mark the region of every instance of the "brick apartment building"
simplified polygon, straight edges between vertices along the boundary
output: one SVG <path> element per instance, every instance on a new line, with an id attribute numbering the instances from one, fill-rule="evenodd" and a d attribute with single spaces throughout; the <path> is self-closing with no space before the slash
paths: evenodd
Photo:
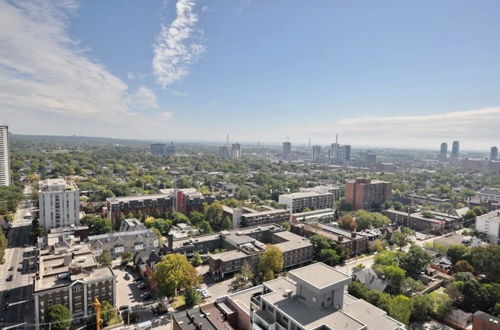
<path id="1" fill-rule="evenodd" d="M 345 202 L 351 205 L 355 210 L 362 209 L 369 210 L 378 208 L 383 203 L 390 200 L 392 196 L 392 183 L 385 181 L 368 179 L 364 178 L 359 178 L 349 181 L 345 184 Z"/>

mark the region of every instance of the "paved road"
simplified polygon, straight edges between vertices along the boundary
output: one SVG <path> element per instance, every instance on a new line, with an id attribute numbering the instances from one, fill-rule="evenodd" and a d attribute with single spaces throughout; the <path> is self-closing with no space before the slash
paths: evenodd
<path id="1" fill-rule="evenodd" d="M 4 264 L 0 266 L 0 305 L 2 309 L 0 312 L 0 326 L 4 329 L 14 328 L 21 329 L 23 324 L 34 322 L 33 302 L 31 301 L 32 293 L 32 279 L 35 268 L 30 274 L 28 260 L 24 258 L 28 251 L 34 249 L 30 245 L 31 219 L 23 219 L 30 211 L 29 207 L 20 206 L 15 214 L 13 226 L 8 233 L 9 246 L 6 251 Z M 18 271 L 17 268 L 22 262 L 23 266 L 23 272 Z M 6 281 L 9 275 L 13 276 L 12 281 Z M 8 304 L 8 308 L 4 311 L 3 308 Z M 12 271 L 7 270 L 11 267 L 13 267 Z M 24 192 L 29 192 L 29 188 Z"/>

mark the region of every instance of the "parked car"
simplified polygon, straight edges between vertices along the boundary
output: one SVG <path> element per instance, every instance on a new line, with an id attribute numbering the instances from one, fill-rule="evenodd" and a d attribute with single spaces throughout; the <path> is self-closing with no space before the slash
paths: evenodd
<path id="1" fill-rule="evenodd" d="M 15 268 L 12 266 L 10 266 L 8 270 L 9 271 L 11 271 Z"/>
<path id="2" fill-rule="evenodd" d="M 123 305 L 119 307 L 119 309 L 120 311 L 127 310 L 130 308 L 128 305 Z"/>
<path id="3" fill-rule="evenodd" d="M 127 280 L 131 279 L 130 278 L 130 276 L 128 273 L 124 275 L 124 279 Z"/>
<path id="4" fill-rule="evenodd" d="M 149 293 L 147 294 L 143 297 L 143 299 L 144 301 L 152 299 L 152 295 Z"/>
<path id="5" fill-rule="evenodd" d="M 12 281 L 13 280 L 13 276 L 11 273 L 7 278 L 6 280 L 8 281 Z"/>
<path id="6" fill-rule="evenodd" d="M 199 292 L 203 299 L 204 298 L 208 298 L 212 296 L 210 292 L 208 290 L 204 289 L 200 290 Z"/>

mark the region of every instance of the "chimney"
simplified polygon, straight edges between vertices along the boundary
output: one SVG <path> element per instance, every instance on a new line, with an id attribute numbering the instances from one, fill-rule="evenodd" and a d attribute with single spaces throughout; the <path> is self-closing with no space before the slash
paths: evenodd
<path id="1" fill-rule="evenodd" d="M 356 238 L 357 234 L 356 232 L 352 232 L 351 235 L 352 238 Z"/>
<path id="2" fill-rule="evenodd" d="M 73 259 L 71 254 L 66 254 L 65 256 L 64 254 L 63 261 L 63 265 L 65 266 L 69 266 L 72 260 Z"/>

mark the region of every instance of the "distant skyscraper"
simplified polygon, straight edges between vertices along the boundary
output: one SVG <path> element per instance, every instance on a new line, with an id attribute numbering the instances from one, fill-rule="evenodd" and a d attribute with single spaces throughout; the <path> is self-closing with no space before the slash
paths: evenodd
<path id="1" fill-rule="evenodd" d="M 440 160 L 442 161 L 446 161 L 448 152 L 448 147 L 447 143 L 443 142 L 442 144 L 441 142 L 440 156 Z"/>
<path id="2" fill-rule="evenodd" d="M 234 143 L 233 145 L 232 143 L 231 154 L 231 158 L 235 159 L 239 159 L 241 156 L 241 145 L 238 143 Z"/>
<path id="3" fill-rule="evenodd" d="M 286 141 L 288 142 L 283 142 L 282 149 L 282 158 L 286 160 L 288 160 L 291 153 L 291 142 Z"/>
<path id="4" fill-rule="evenodd" d="M 345 157 L 347 161 L 350 161 L 351 159 L 351 146 L 349 145 L 344 145 L 345 151 Z"/>
<path id="5" fill-rule="evenodd" d="M 224 145 L 219 147 L 219 156 L 223 158 L 229 158 L 229 149 L 227 145 Z"/>
<path id="6" fill-rule="evenodd" d="M 370 166 L 375 164 L 376 162 L 376 154 L 372 152 L 367 152 L 365 155 L 365 162 L 367 166 Z"/>
<path id="7" fill-rule="evenodd" d="M 11 184 L 10 171 L 10 165 L 9 146 L 8 125 L 0 125 L 0 186 L 8 186 Z"/>
<path id="8" fill-rule="evenodd" d="M 490 160 L 497 160 L 498 154 L 498 148 L 496 146 L 492 146 L 494 147 L 491 147 L 490 154 Z"/>
<path id="9" fill-rule="evenodd" d="M 176 152 L 176 148 L 173 142 L 172 142 L 168 145 L 163 143 L 159 143 L 151 144 L 150 147 L 150 151 L 152 155 L 174 155 Z"/>
<path id="10" fill-rule="evenodd" d="M 459 141 L 453 141 L 452 148 L 451 159 L 457 161 L 459 157 Z"/>
<path id="11" fill-rule="evenodd" d="M 321 146 L 317 145 L 314 145 L 312 151 L 312 158 L 313 162 L 318 162 L 320 160 L 321 152 Z"/>

